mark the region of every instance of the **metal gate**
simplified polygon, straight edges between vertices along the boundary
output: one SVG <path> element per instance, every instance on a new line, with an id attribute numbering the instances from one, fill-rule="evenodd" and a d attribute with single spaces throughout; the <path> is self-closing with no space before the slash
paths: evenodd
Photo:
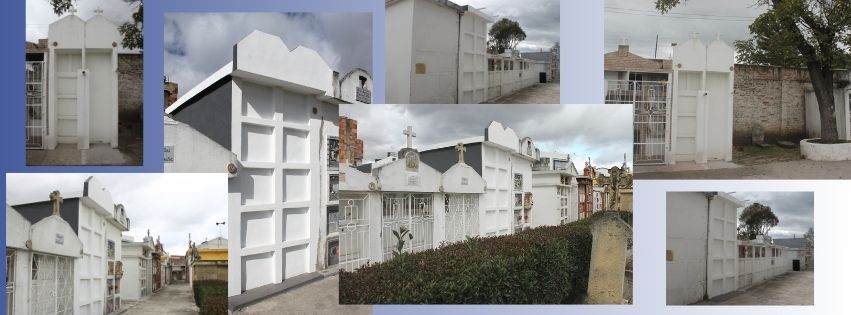
<path id="1" fill-rule="evenodd" d="M 633 151 L 635 164 L 664 164 L 667 147 L 667 123 L 668 93 L 669 83 L 664 81 L 607 80 L 606 104 L 634 104 L 634 144 Z"/>
<path id="2" fill-rule="evenodd" d="M 339 202 L 340 210 L 337 219 L 337 228 L 339 232 L 339 265 L 341 269 L 351 272 L 369 262 L 369 219 L 368 194 L 342 194 Z"/>
<path id="3" fill-rule="evenodd" d="M 478 235 L 479 197 L 477 194 L 447 194 L 444 196 L 445 208 L 445 241 L 452 242 L 463 241 L 468 236 L 473 236 Z"/>
<path id="4" fill-rule="evenodd" d="M 32 260 L 30 306 L 30 314 L 73 314 L 73 262 L 72 258 L 45 254 L 33 253 Z"/>
<path id="5" fill-rule="evenodd" d="M 398 241 L 392 231 L 398 231 L 403 227 L 410 231 L 411 239 L 406 236 L 403 251 L 408 252 L 417 252 L 433 248 L 433 227 L 434 219 L 432 203 L 432 194 L 388 193 L 383 193 L 382 198 L 382 231 L 383 257 L 385 261 L 391 259 L 393 251 L 397 245 Z"/>
<path id="6" fill-rule="evenodd" d="M 13 309 L 14 311 L 15 291 L 16 259 L 17 259 L 15 250 L 11 248 L 6 248 L 6 314 L 14 314 Z"/>
<path id="7" fill-rule="evenodd" d="M 44 61 L 28 61 L 26 64 L 26 73 L 25 77 L 26 91 L 26 118 L 25 125 L 26 147 L 30 149 L 42 149 L 44 144 L 44 139 L 46 131 L 45 124 L 44 80 Z"/>

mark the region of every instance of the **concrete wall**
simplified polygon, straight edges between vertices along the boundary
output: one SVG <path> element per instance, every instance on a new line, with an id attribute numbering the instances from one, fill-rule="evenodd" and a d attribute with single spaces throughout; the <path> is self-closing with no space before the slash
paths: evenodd
<path id="1" fill-rule="evenodd" d="M 667 249 L 669 254 L 667 265 L 667 297 L 666 301 L 668 305 L 688 304 L 702 299 L 705 291 L 706 274 L 707 214 L 707 204 L 706 197 L 701 192 L 667 192 L 666 219 Z"/>
<path id="2" fill-rule="evenodd" d="M 539 82 L 539 72 L 546 72 L 536 68 L 533 60 L 510 58 L 497 58 L 496 61 L 504 63 L 501 71 L 488 71 L 488 99 L 491 100 L 502 96 L 509 95 L 521 89 L 532 85 Z M 513 63 L 513 70 L 505 70 L 505 62 Z M 528 69 L 521 69 L 520 66 L 521 61 L 528 64 Z M 550 74 L 548 73 L 548 79 Z"/>
<path id="3" fill-rule="evenodd" d="M 532 172 L 532 191 L 534 198 L 534 204 L 530 216 L 531 220 L 530 225 L 532 228 L 545 225 L 554 225 L 572 222 L 578 220 L 578 190 L 575 182 L 571 177 L 569 186 L 561 182 L 562 173 L 558 172 Z"/>
<path id="4" fill-rule="evenodd" d="M 385 102 L 395 104 L 406 104 L 411 103 L 412 76 L 413 76 L 412 48 L 414 1 L 399 1 L 386 7 L 385 16 L 385 33 L 386 83 Z"/>
<path id="5" fill-rule="evenodd" d="M 143 61 L 142 54 L 118 54 L 118 114 L 120 120 L 140 120 L 142 113 L 143 93 L 142 84 Z"/>
<path id="6" fill-rule="evenodd" d="M 414 2 L 414 7 L 412 35 L 413 42 L 411 54 L 411 93 L 410 104 L 452 104 L 457 103 L 458 85 L 458 66 L 459 14 L 454 9 L 439 5 L 431 1 L 425 0 L 404 1 L 405 2 Z M 417 64 L 421 64 L 420 69 L 422 73 L 418 73 Z M 388 82 L 394 78 L 388 77 Z M 387 69 L 391 67 L 390 62 Z M 388 102 L 393 102 L 388 98 Z"/>
<path id="7" fill-rule="evenodd" d="M 229 149 L 222 146 L 195 129 L 184 123 L 172 120 L 166 117 L 164 121 L 164 144 L 166 152 L 164 158 L 164 172 L 184 172 L 188 173 L 197 172 L 201 173 L 222 172 L 227 171 L 227 165 L 235 160 L 235 156 Z"/>
<path id="8" fill-rule="evenodd" d="M 739 246 L 740 255 L 737 261 L 738 274 L 737 289 L 743 289 L 761 283 L 776 276 L 792 271 L 792 254 L 784 247 L 775 246 L 763 244 L 756 244 L 749 242 L 741 242 Z M 743 254 L 743 247 L 749 248 Z M 773 255 L 772 250 L 775 251 Z"/>

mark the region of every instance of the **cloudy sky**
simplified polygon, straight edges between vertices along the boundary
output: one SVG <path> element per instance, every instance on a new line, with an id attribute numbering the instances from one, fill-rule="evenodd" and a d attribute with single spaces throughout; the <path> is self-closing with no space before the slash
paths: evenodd
<path id="1" fill-rule="evenodd" d="M 779 224 L 770 230 L 769 235 L 773 238 L 792 238 L 793 234 L 798 237 L 802 237 L 803 234 L 807 232 L 810 227 L 814 227 L 814 196 L 813 192 L 733 192 L 732 195 L 741 200 L 747 205 L 754 203 L 759 203 L 770 207 L 779 220 Z M 742 208 L 737 214 L 741 214 Z"/>
<path id="2" fill-rule="evenodd" d="M 624 39 L 630 46 L 630 51 L 645 57 L 653 57 L 656 37 L 659 36 L 658 58 L 671 58 L 671 42 L 683 42 L 689 39 L 692 33 L 699 33 L 699 37 L 706 43 L 715 39 L 717 34 L 721 33 L 721 39 L 730 44 L 736 40 L 744 40 L 750 38 L 748 27 L 756 17 L 767 9 L 754 4 L 758 1 L 749 0 L 685 1 L 665 15 L 660 15 L 655 9 L 654 0 L 605 0 L 605 40 L 605 52 L 615 51 Z"/>
<path id="3" fill-rule="evenodd" d="M 103 15 L 117 25 L 132 21 L 132 14 L 135 10 L 136 4 L 131 3 L 120 0 L 76 0 L 76 5 L 77 15 L 85 21 L 95 15 L 95 10 L 100 7 L 103 11 Z M 49 24 L 71 13 L 60 16 L 55 15 L 49 0 L 26 0 L 26 40 L 32 42 L 37 42 L 38 39 L 47 38 L 48 28 Z"/>
<path id="4" fill-rule="evenodd" d="M 484 8 L 485 12 L 499 19 L 504 18 L 517 21 L 528 37 L 517 46 L 520 51 L 538 51 L 542 49 L 546 52 L 555 42 L 560 41 L 560 29 L 559 0 L 529 0 L 525 1 L 507 0 L 453 0 L 453 2 L 463 5 L 470 5 L 476 8 Z"/>
<path id="5" fill-rule="evenodd" d="M 299 46 L 305 46 L 318 52 L 332 69 L 344 74 L 357 67 L 372 71 L 372 13 L 166 13 L 164 21 L 164 73 L 171 81 L 180 84 L 180 96 L 226 64 L 232 59 L 232 46 L 255 29 L 281 37 L 288 48 L 293 49 Z"/>
<path id="6" fill-rule="evenodd" d="M 364 141 L 364 161 L 371 161 L 385 157 L 387 152 L 396 152 L 406 144 L 406 138 L 402 132 L 409 124 L 418 135 L 414 140 L 414 147 L 418 147 L 484 135 L 484 130 L 492 120 L 500 122 L 505 126 L 512 128 L 519 137 L 530 136 L 541 151 L 553 151 L 572 155 L 578 169 L 584 167 L 583 161 L 590 156 L 594 166 L 604 167 L 622 164 L 625 152 L 630 162 L 632 149 L 632 107 L 622 105 L 494 105 L 488 104 L 466 105 L 391 105 L 375 106 L 354 104 L 340 106 L 340 114 L 358 120 L 358 137 Z"/>
<path id="7" fill-rule="evenodd" d="M 86 179 L 90 176 L 94 175 L 112 195 L 113 201 L 124 205 L 130 220 L 130 231 L 123 234 L 133 236 L 136 241 L 140 241 L 149 228 L 152 236 L 159 237 L 168 253 L 181 256 L 186 252 L 189 232 L 196 243 L 219 236 L 219 230 L 214 222 L 227 222 L 227 179 L 225 174 L 55 174 L 31 173 L 33 174 L 6 174 L 6 202 L 12 205 L 22 202 L 45 201 L 52 190 L 59 190 L 63 195 L 68 196 L 75 192 L 81 193 Z M 227 226 L 221 228 L 222 237 L 227 237 Z"/>

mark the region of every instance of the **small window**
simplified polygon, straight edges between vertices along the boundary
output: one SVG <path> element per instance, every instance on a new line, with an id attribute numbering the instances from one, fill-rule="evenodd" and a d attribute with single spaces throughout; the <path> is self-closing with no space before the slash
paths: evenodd
<path id="1" fill-rule="evenodd" d="M 514 190 L 517 191 L 521 191 L 523 188 L 523 178 L 522 174 L 518 173 L 515 173 L 514 176 Z"/>

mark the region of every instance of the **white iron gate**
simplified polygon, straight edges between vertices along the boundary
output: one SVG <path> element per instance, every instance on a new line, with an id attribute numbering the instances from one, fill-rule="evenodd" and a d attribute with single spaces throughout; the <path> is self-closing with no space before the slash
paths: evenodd
<path id="1" fill-rule="evenodd" d="M 669 83 L 664 81 L 611 80 L 607 82 L 607 87 L 605 104 L 634 104 L 634 147 L 633 151 L 635 164 L 664 164 L 667 147 L 667 125 L 668 91 Z"/>
<path id="2" fill-rule="evenodd" d="M 26 147 L 33 149 L 42 149 L 44 138 L 46 132 L 45 125 L 45 116 L 44 77 L 44 61 L 28 61 L 26 64 L 26 73 L 25 77 L 26 91 L 26 118 L 25 125 Z"/>
<path id="3" fill-rule="evenodd" d="M 444 196 L 445 208 L 445 240 L 450 243 L 465 240 L 466 236 L 474 236 L 478 234 L 479 196 L 474 194 L 447 194 Z"/>
<path id="4" fill-rule="evenodd" d="M 422 251 L 433 247 L 433 227 L 434 219 L 431 194 L 389 193 L 384 193 L 382 197 L 382 229 L 383 259 L 388 260 L 393 257 L 392 253 L 398 242 L 392 231 L 399 231 L 403 227 L 410 231 L 411 239 L 407 236 L 403 237 L 405 241 L 403 251 L 410 252 Z"/>
<path id="5" fill-rule="evenodd" d="M 32 257 L 30 308 L 30 314 L 73 314 L 73 262 L 72 258 L 45 254 L 34 253 Z"/>
<path id="6" fill-rule="evenodd" d="M 340 208 L 337 219 L 337 228 L 339 232 L 339 264 L 341 269 L 351 272 L 369 262 L 369 219 L 368 194 L 342 194 L 339 203 Z"/>

